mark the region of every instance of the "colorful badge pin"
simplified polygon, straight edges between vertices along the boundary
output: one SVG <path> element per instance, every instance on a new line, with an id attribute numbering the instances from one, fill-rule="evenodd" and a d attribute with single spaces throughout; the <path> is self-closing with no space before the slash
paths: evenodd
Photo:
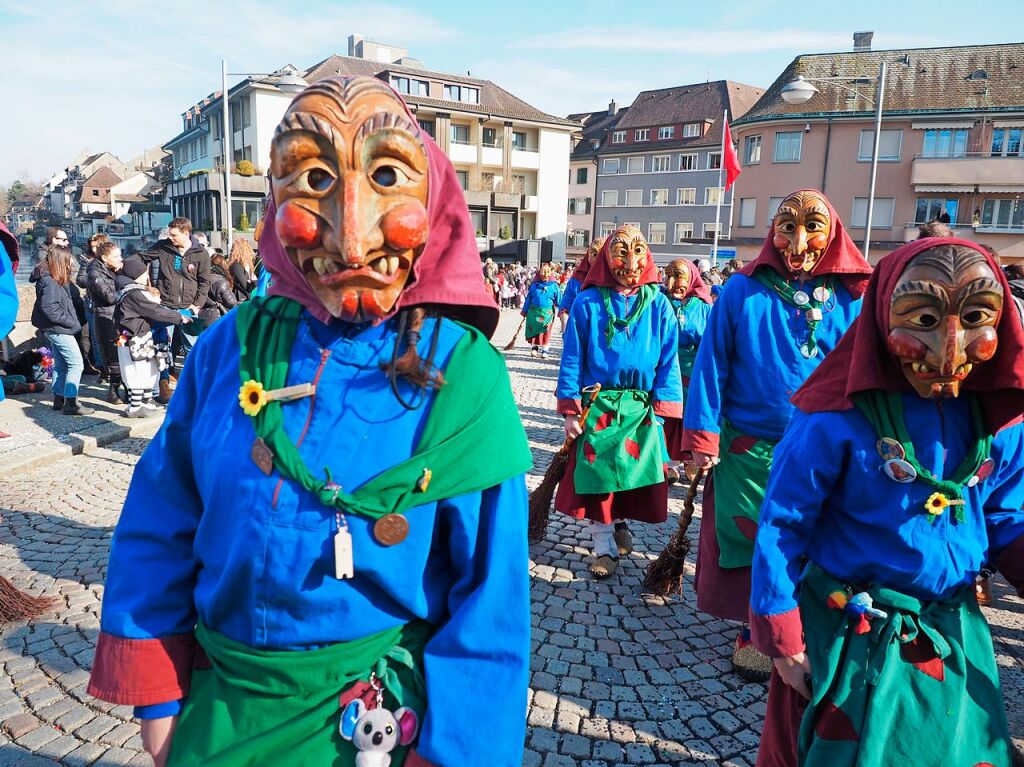
<path id="1" fill-rule="evenodd" d="M 883 467 L 886 474 L 890 479 L 899 483 L 909 483 L 914 482 L 917 478 L 917 472 L 911 464 L 904 460 L 900 459 L 890 459 L 885 462 Z"/>
<path id="2" fill-rule="evenodd" d="M 879 439 L 876 443 L 876 449 L 881 458 L 886 461 L 894 459 L 900 460 L 905 459 L 906 455 L 905 450 L 900 442 L 893 438 L 887 437 Z"/>

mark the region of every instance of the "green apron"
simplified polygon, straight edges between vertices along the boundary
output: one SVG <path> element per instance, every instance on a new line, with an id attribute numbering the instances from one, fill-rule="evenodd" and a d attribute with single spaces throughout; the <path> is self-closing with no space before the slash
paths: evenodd
<path id="1" fill-rule="evenodd" d="M 991 765 L 995 767 L 1011 767 L 1010 738 L 989 629 L 973 595 L 973 584 L 964 587 L 948 601 L 925 602 L 878 585 L 865 588 L 876 607 L 889 615 L 869 619 L 870 630 L 858 635 L 844 610 L 828 606 L 829 595 L 838 591 L 857 592 L 860 588 L 849 588 L 811 562 L 801 582 L 799 602 L 812 672 L 812 696 L 801 723 L 799 738 L 800 767 L 922 767 Z"/>
<path id="2" fill-rule="evenodd" d="M 649 393 L 636 389 L 602 389 L 591 407 L 583 434 L 577 441 L 577 460 L 573 477 L 576 494 L 604 494 L 630 490 L 655 484 L 664 481 L 665 441 L 661 424 L 655 415 Z"/>
<path id="3" fill-rule="evenodd" d="M 545 308 L 535 306 L 531 306 L 527 314 L 525 330 L 525 335 L 527 339 L 539 336 L 545 332 L 550 326 L 554 319 L 554 309 L 549 307 Z"/>
<path id="4" fill-rule="evenodd" d="M 696 345 L 679 346 L 678 353 L 678 358 L 680 367 L 680 371 L 683 382 L 682 388 L 683 392 L 683 404 L 685 409 L 686 398 L 688 390 L 688 382 L 691 377 L 699 347 Z"/>
<path id="5" fill-rule="evenodd" d="M 751 567 L 755 533 L 770 471 L 776 442 L 741 434 L 726 421 L 722 421 L 720 438 L 720 461 L 714 469 L 715 532 L 719 547 L 719 566 L 726 569 Z M 754 441 L 744 452 L 732 453 L 731 447 L 738 436 Z"/>
<path id="6" fill-rule="evenodd" d="M 357 751 L 351 742 L 341 737 L 339 695 L 358 680 L 367 681 L 372 670 L 385 685 L 384 705 L 391 711 L 402 705 L 413 709 L 422 722 L 426 706 L 426 692 L 421 670 L 423 650 L 435 628 L 419 620 L 360 639 L 306 651 L 257 650 L 219 635 L 200 624 L 195 634 L 211 663 L 210 669 L 193 669 L 191 686 L 173 740 L 168 767 L 260 767 L 272 765 L 313 765 L 353 767 Z M 392 767 L 401 767 L 407 748 L 393 750 Z"/>

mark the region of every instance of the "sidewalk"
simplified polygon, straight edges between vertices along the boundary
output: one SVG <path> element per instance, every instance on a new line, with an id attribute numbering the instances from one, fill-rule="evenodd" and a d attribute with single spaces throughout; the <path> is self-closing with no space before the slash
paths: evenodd
<path id="1" fill-rule="evenodd" d="M 52 409 L 53 396 L 49 388 L 42 394 L 9 397 L 0 404 L 0 431 L 12 435 L 0 440 L 0 476 L 7 478 L 69 456 L 79 454 L 130 437 L 151 437 L 158 429 L 163 420 L 161 416 L 144 419 L 129 419 L 122 417 L 126 406 L 108 404 L 103 400 L 107 390 L 106 384 L 98 384 L 95 377 L 83 378 L 79 400 L 97 411 L 92 417 L 66 416 Z"/>

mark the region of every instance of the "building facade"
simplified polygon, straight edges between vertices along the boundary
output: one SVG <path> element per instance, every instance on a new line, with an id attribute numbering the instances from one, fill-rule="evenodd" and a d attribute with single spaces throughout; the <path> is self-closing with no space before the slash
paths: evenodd
<path id="1" fill-rule="evenodd" d="M 618 109 L 615 102 L 611 101 L 606 111 L 570 114 L 568 120 L 582 123 L 584 129 L 573 137 L 574 144 L 570 157 L 567 221 L 567 257 L 577 259 L 584 255 L 590 242 L 596 235 L 594 223 L 596 195 L 597 191 L 598 152 L 608 133 L 626 112 L 626 108 Z"/>
<path id="2" fill-rule="evenodd" d="M 854 240 L 863 248 L 874 134 L 874 108 L 880 62 L 886 61 L 887 69 L 869 257 L 873 263 L 905 242 L 918 238 L 920 224 L 947 216 L 956 236 L 989 245 L 1008 261 L 1024 261 L 1024 90 L 1024 44 L 877 51 L 863 49 L 850 52 L 799 56 L 791 63 L 753 108 L 733 125 L 743 172 L 737 184 L 733 234 L 743 258 L 755 256 L 781 199 L 791 191 L 806 187 L 821 189 L 832 202 Z M 843 87 L 818 82 L 819 92 L 803 104 L 787 104 L 781 97 L 781 88 L 799 76 L 806 78 L 844 78 Z"/>
<path id="3" fill-rule="evenodd" d="M 656 262 L 663 264 L 677 257 L 709 257 L 715 232 L 716 210 L 721 202 L 719 217 L 722 233 L 719 245 L 728 254 L 733 194 L 723 194 L 724 174 L 720 173 L 724 115 L 731 121 L 745 114 L 764 92 L 759 88 L 729 81 L 717 81 L 642 92 L 605 138 L 597 153 L 598 161 L 594 227 L 598 235 L 607 234 L 624 223 L 638 226 L 647 238 Z"/>

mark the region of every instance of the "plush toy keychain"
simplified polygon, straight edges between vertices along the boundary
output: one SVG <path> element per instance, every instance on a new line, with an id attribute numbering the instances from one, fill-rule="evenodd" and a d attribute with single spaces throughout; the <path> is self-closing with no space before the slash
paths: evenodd
<path id="1" fill-rule="evenodd" d="M 341 736 L 353 742 L 358 752 L 355 763 L 355 767 L 391 767 L 391 752 L 398 746 L 408 746 L 414 741 L 418 731 L 418 717 L 412 709 L 403 706 L 393 713 L 383 706 L 383 686 L 375 675 L 371 673 L 370 686 L 375 692 L 375 707 L 369 708 L 362 696 L 354 698 L 343 707 L 339 729 Z"/>

